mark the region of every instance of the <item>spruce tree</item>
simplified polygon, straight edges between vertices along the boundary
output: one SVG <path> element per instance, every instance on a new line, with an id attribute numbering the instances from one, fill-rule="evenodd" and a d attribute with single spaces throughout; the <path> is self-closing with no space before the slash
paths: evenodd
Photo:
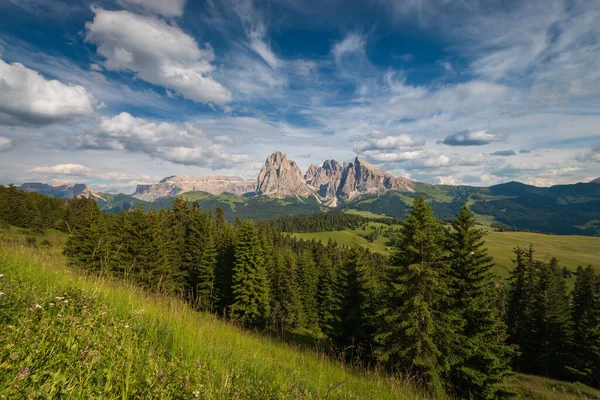
<path id="1" fill-rule="evenodd" d="M 240 226 L 235 249 L 235 261 L 232 280 L 232 287 L 233 303 L 230 307 L 230 314 L 233 319 L 248 327 L 265 327 L 269 316 L 269 295 L 268 280 L 262 257 L 262 251 L 255 226 L 252 221 L 244 221 Z"/>
<path id="2" fill-rule="evenodd" d="M 303 307 L 303 314 L 308 328 L 313 329 L 317 327 L 318 323 L 317 296 L 317 289 L 319 277 L 319 272 L 313 259 L 312 252 L 308 249 L 307 249 L 300 252 L 297 257 L 296 267 L 297 271 L 300 297 Z"/>
<path id="3" fill-rule="evenodd" d="M 538 270 L 539 277 L 536 282 L 532 312 L 531 331 L 527 339 L 526 348 L 530 352 L 532 372 L 558 378 L 565 378 L 565 367 L 567 363 L 571 337 L 571 328 L 568 297 L 565 282 L 557 261 L 554 257 L 549 263 L 540 263 Z"/>
<path id="4" fill-rule="evenodd" d="M 511 271 L 509 281 L 508 299 L 507 322 L 509 337 L 509 342 L 519 346 L 519 350 L 522 354 L 517 361 L 517 365 L 519 368 L 523 366 L 523 351 L 527 352 L 524 346 L 529 336 L 531 330 L 532 308 L 535 290 L 536 280 L 536 266 L 533 261 L 533 247 L 530 245 L 528 249 L 517 247 L 513 249 L 515 256 L 515 268 Z"/>
<path id="5" fill-rule="evenodd" d="M 398 248 L 392 259 L 392 265 L 387 270 L 387 286 L 385 302 L 379 313 L 381 325 L 377 337 L 382 346 L 381 358 L 395 372 L 404 372 L 415 378 L 436 395 L 443 396 L 445 392 L 443 375 L 448 372 L 448 360 L 441 347 L 454 337 L 454 329 L 451 323 L 451 316 L 445 312 L 445 300 L 449 294 L 446 262 L 444 258 L 442 229 L 435 218 L 430 207 L 421 194 L 413 203 L 411 210 L 402 225 Z"/>
<path id="6" fill-rule="evenodd" d="M 596 288 L 598 277 L 590 264 L 587 268 L 578 267 L 574 289 L 572 293 L 572 306 L 571 313 L 573 324 L 573 337 L 572 358 L 568 370 L 575 379 L 596 387 L 600 386 L 600 298 Z"/>
<path id="7" fill-rule="evenodd" d="M 215 289 L 214 299 L 215 305 L 215 309 L 219 314 L 226 315 L 229 307 L 233 302 L 233 297 L 231 289 L 232 283 L 233 270 L 235 259 L 235 232 L 232 226 L 224 221 L 220 221 L 218 212 L 217 215 L 217 224 L 218 230 L 216 234 L 216 244 Z"/>
<path id="8" fill-rule="evenodd" d="M 326 248 L 327 256 L 322 259 L 319 267 L 320 271 L 317 292 L 317 296 L 319 325 L 322 331 L 329 337 L 334 337 L 336 328 L 339 322 L 342 294 L 339 289 L 341 284 L 341 270 L 343 267 L 339 248 L 330 240 Z"/>
<path id="9" fill-rule="evenodd" d="M 510 365 L 513 348 L 506 344 L 507 334 L 506 327 L 500 316 L 500 311 L 495 301 L 497 295 L 492 272 L 493 260 L 487 253 L 483 239 L 484 231 L 476 227 L 474 214 L 464 205 L 459 214 L 452 222 L 452 229 L 449 233 L 447 243 L 448 260 L 450 267 L 450 290 L 452 301 L 451 308 L 458 317 L 457 324 L 459 328 L 453 348 L 454 358 L 450 376 L 454 394 L 459 398 L 493 399 L 497 397 L 504 379 L 511 372 Z"/>
<path id="10" fill-rule="evenodd" d="M 303 312 L 297 280 L 296 267 L 296 259 L 290 248 L 279 248 L 276 257 L 276 261 L 275 268 L 273 272 L 273 283 L 271 295 L 272 302 L 271 309 L 271 317 L 275 327 L 284 330 L 301 326 L 303 322 Z"/>

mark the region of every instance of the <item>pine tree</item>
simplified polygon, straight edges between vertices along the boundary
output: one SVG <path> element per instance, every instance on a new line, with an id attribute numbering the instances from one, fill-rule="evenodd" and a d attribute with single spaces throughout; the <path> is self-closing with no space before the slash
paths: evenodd
<path id="1" fill-rule="evenodd" d="M 444 396 L 444 387 L 443 376 L 448 370 L 447 358 L 440 347 L 446 342 L 452 340 L 454 334 L 450 316 L 444 308 L 444 300 L 448 296 L 447 267 L 445 263 L 442 245 L 443 238 L 442 231 L 429 206 L 422 195 L 414 201 L 411 211 L 402 225 L 398 248 L 387 271 L 387 287 L 384 307 L 380 310 L 381 324 L 377 337 L 382 346 L 381 357 L 394 372 L 405 372 L 414 377 L 436 395 Z"/>
<path id="2" fill-rule="evenodd" d="M 516 266 L 510 273 L 508 297 L 507 323 L 509 335 L 509 342 L 518 346 L 522 354 L 517 361 L 517 366 L 522 368 L 523 364 L 522 360 L 528 358 L 527 350 L 524 346 L 530 333 L 530 327 L 532 316 L 532 308 L 536 282 L 536 267 L 533 261 L 533 247 L 531 246 L 527 249 L 517 247 L 512 250 L 516 256 L 515 260 Z M 527 355 L 523 358 L 523 351 Z"/>
<path id="3" fill-rule="evenodd" d="M 320 328 L 328 337 L 335 337 L 335 330 L 339 322 L 342 294 L 339 289 L 340 285 L 342 264 L 339 248 L 330 240 L 326 248 L 327 256 L 322 258 L 319 268 L 320 271 L 317 292 L 318 314 Z"/>
<path id="4" fill-rule="evenodd" d="M 64 248 L 63 253 L 68 259 L 71 264 L 78 266 L 97 273 L 103 272 L 103 270 L 107 265 L 107 255 L 108 251 L 107 242 L 108 238 L 105 221 L 104 217 L 93 200 L 82 198 L 76 201 L 76 211 L 73 217 L 73 226 Z"/>
<path id="5" fill-rule="evenodd" d="M 303 313 L 297 281 L 295 256 L 290 248 L 280 248 L 276 256 L 276 264 L 273 273 L 271 316 L 275 326 L 282 330 L 301 326 L 303 322 Z"/>
<path id="6" fill-rule="evenodd" d="M 464 205 L 459 214 L 453 221 L 447 242 L 448 260 L 450 267 L 450 291 L 453 302 L 451 305 L 454 313 L 458 315 L 457 325 L 460 329 L 453 347 L 454 358 L 450 376 L 454 394 L 459 398 L 493 399 L 497 397 L 504 379 L 511 372 L 510 365 L 513 348 L 506 344 L 507 332 L 495 300 L 496 296 L 492 271 L 493 259 L 487 253 L 483 239 L 484 232 L 475 226 L 474 214 Z"/>
<path id="7" fill-rule="evenodd" d="M 536 283 L 532 313 L 531 333 L 528 339 L 527 348 L 531 349 L 531 357 L 533 372 L 558 378 L 565 378 L 565 367 L 567 363 L 571 337 L 571 328 L 568 297 L 565 282 L 557 261 L 554 257 L 549 263 L 540 263 L 538 271 L 539 277 Z"/>
<path id="8" fill-rule="evenodd" d="M 593 386 L 600 387 L 600 299 L 596 287 L 598 278 L 590 264 L 587 268 L 578 267 L 574 289 L 572 293 L 572 306 L 571 313 L 573 324 L 573 343 L 571 364 L 568 368 L 571 375 L 576 379 Z"/>
<path id="9" fill-rule="evenodd" d="M 230 307 L 230 312 L 232 319 L 236 320 L 249 327 L 264 327 L 268 321 L 269 313 L 269 295 L 268 280 L 262 257 L 262 251 L 255 226 L 252 221 L 246 221 L 241 224 L 235 250 L 235 261 L 232 280 L 232 287 L 233 303 Z"/>
<path id="10" fill-rule="evenodd" d="M 343 295 L 341 300 L 339 320 L 336 335 L 336 342 L 346 349 L 346 355 L 348 359 L 370 361 L 370 352 L 374 334 L 372 322 L 373 315 L 368 307 L 370 294 L 368 287 L 368 277 L 372 275 L 365 259 L 366 250 L 357 245 L 353 245 L 344 264 L 342 278 Z"/>
<path id="11" fill-rule="evenodd" d="M 296 267 L 298 278 L 299 291 L 301 300 L 303 307 L 303 314 L 308 328 L 313 329 L 317 327 L 318 323 L 317 296 L 317 289 L 319 277 L 319 272 L 317 269 L 310 250 L 307 249 L 300 252 L 297 257 Z"/>
<path id="12" fill-rule="evenodd" d="M 215 278 L 215 289 L 214 299 L 216 311 L 225 316 L 229 307 L 233 302 L 233 296 L 231 291 L 235 251 L 235 233 L 233 227 L 224 221 L 219 222 L 219 215 L 217 212 L 217 227 L 221 226 L 216 233 L 216 255 Z"/>

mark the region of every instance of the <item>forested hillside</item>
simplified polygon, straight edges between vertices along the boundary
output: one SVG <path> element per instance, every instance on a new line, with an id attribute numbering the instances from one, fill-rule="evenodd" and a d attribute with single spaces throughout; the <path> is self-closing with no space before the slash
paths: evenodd
<path id="1" fill-rule="evenodd" d="M 475 216 L 464 206 L 447 229 L 438 222 L 424 197 L 417 197 L 400 228 L 391 258 L 354 246 L 347 248 L 336 244 L 300 241 L 284 236 L 273 223 L 227 222 L 222 211 L 203 210 L 196 201 L 191 207 L 184 199 L 176 199 L 170 209 L 145 211 L 141 206 L 117 215 L 103 214 L 93 200 L 82 198 L 64 201 L 26 195 L 13 188 L 3 190 L 0 215 L 16 226 L 33 227 L 28 205 L 46 199 L 53 219 L 46 221 L 47 226 L 58 226 L 70 233 L 64 251 L 71 265 L 93 273 L 126 278 L 149 290 L 182 296 L 195 308 L 212 312 L 248 328 L 269 331 L 303 330 L 329 339 L 334 353 L 340 354 L 347 362 L 367 368 L 382 366 L 391 374 L 412 376 L 424 389 L 437 396 L 492 398 L 506 394 L 505 379 L 512 369 L 600 386 L 600 354 L 596 346 L 600 337 L 600 301 L 598 297 L 598 278 L 591 267 L 578 269 L 575 288 L 570 296 L 557 260 L 537 261 L 534 248 L 515 248 L 516 267 L 506 285 L 497 285 L 491 273 L 492 261 L 482 243 L 483 231 L 475 226 Z"/>

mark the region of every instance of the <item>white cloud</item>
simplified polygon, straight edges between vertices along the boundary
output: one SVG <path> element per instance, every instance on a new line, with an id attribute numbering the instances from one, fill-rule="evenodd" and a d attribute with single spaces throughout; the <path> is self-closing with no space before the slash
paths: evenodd
<path id="1" fill-rule="evenodd" d="M 30 69 L 19 63 L 8 64 L 0 58 L 0 121 L 9 124 L 45 124 L 67 119 L 76 116 L 89 115 L 94 112 L 94 96 L 82 86 L 65 84 L 57 80 L 49 80 L 40 75 L 37 71 Z"/>
<path id="2" fill-rule="evenodd" d="M 11 150 L 14 148 L 14 144 L 12 140 L 9 138 L 0 136 L 0 152 L 3 152 Z"/>
<path id="3" fill-rule="evenodd" d="M 375 130 L 367 135 L 367 141 L 359 142 L 354 146 L 354 150 L 358 153 L 369 151 L 378 150 L 384 151 L 395 150 L 406 148 L 421 147 L 425 145 L 425 140 L 416 140 L 407 134 L 393 135 L 388 135 Z"/>
<path id="4" fill-rule="evenodd" d="M 250 48 L 260 56 L 272 69 L 276 69 L 280 67 L 282 63 L 272 51 L 269 45 L 265 41 L 258 37 L 252 37 L 250 43 Z"/>
<path id="5" fill-rule="evenodd" d="M 59 164 L 54 166 L 42 167 L 37 167 L 33 168 L 28 171 L 29 173 L 45 175 L 58 175 L 81 176 L 86 176 L 90 175 L 91 171 L 88 167 L 78 164 Z"/>
<path id="6" fill-rule="evenodd" d="M 113 150 L 137 153 L 145 153 L 158 159 L 178 164 L 208 167 L 215 169 L 227 168 L 235 164 L 244 163 L 248 158 L 244 155 L 230 155 L 224 152 L 219 145 L 215 144 L 209 140 L 201 129 L 191 123 L 179 124 L 149 121 L 143 118 L 137 118 L 124 112 L 112 117 L 103 117 L 99 122 L 97 131 L 77 137 L 74 144 L 79 149 Z"/>
<path id="7" fill-rule="evenodd" d="M 212 77 L 214 53 L 212 47 L 207 43 L 203 49 L 199 47 L 195 39 L 174 25 L 170 25 L 158 18 L 141 16 L 125 11 L 108 11 L 101 9 L 95 9 L 94 21 L 86 23 L 86 41 L 96 44 L 98 54 L 107 60 L 102 65 L 109 71 L 131 71 L 138 77 L 150 83 L 174 90 L 190 100 L 203 103 L 225 104 L 231 101 L 231 93 Z"/>
<path id="8" fill-rule="evenodd" d="M 353 33 L 348 35 L 342 40 L 334 45 L 332 49 L 332 53 L 338 63 L 342 58 L 342 57 L 348 54 L 363 54 L 365 49 L 366 43 L 366 38 L 362 35 L 355 33 Z"/>
<path id="9" fill-rule="evenodd" d="M 135 9 L 140 9 L 151 12 L 168 17 L 179 17 L 183 15 L 186 0 L 119 0 L 120 4 L 126 7 L 131 7 Z"/>

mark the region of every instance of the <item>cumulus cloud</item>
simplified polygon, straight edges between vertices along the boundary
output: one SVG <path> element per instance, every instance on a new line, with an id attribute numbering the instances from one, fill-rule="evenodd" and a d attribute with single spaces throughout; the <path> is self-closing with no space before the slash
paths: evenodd
<path id="1" fill-rule="evenodd" d="M 202 103 L 213 103 L 223 105 L 231 101 L 231 93 L 213 78 L 212 73 L 215 67 L 210 63 L 215 59 L 212 47 L 207 43 L 202 49 L 193 37 L 184 32 L 175 25 L 171 25 L 158 18 L 137 15 L 127 11 L 109 11 L 94 8 L 95 16 L 93 21 L 86 23 L 86 41 L 97 45 L 97 54 L 105 58 L 103 65 L 109 71 L 131 71 L 141 79 L 155 85 L 162 86 L 177 92 L 187 99 Z"/>
<path id="2" fill-rule="evenodd" d="M 367 135 L 367 141 L 356 144 L 354 148 L 357 153 L 374 150 L 395 150 L 404 148 L 421 147 L 425 145 L 425 141 L 411 138 L 408 134 L 402 134 L 395 136 L 382 133 L 376 130 L 375 130 Z"/>
<path id="3" fill-rule="evenodd" d="M 12 140 L 9 138 L 0 136 L 0 152 L 3 152 L 11 150 L 14 148 L 14 144 Z"/>
<path id="4" fill-rule="evenodd" d="M 183 13 L 186 1 L 187 0 L 119 0 L 119 3 L 125 7 L 129 7 L 146 11 L 169 17 L 180 17 Z"/>
<path id="5" fill-rule="evenodd" d="M 510 156 L 514 156 L 517 154 L 512 150 L 499 150 L 501 151 L 497 151 L 490 153 L 490 155 L 495 156 L 505 156 L 503 157 Z"/>
<path id="6" fill-rule="evenodd" d="M 9 64 L 0 58 L 0 123 L 13 124 L 47 124 L 67 119 L 76 116 L 89 115 L 93 113 L 95 101 L 93 95 L 82 86 L 65 84 L 57 80 L 49 80 L 45 78 L 36 71 L 30 69 L 19 63 L 13 63 Z"/>
<path id="7" fill-rule="evenodd" d="M 442 141 L 437 143 L 445 144 L 451 146 L 480 146 L 489 144 L 496 141 L 504 140 L 505 137 L 497 134 L 491 133 L 486 130 L 479 130 L 475 131 L 465 130 L 448 136 Z"/>
<path id="8" fill-rule="evenodd" d="M 79 164 L 58 164 L 58 165 L 43 167 L 37 167 L 33 168 L 28 171 L 29 173 L 45 175 L 57 175 L 80 176 L 89 176 L 91 172 L 90 168 Z"/>
<path id="9" fill-rule="evenodd" d="M 153 157 L 178 164 L 210 167 L 214 169 L 226 168 L 238 163 L 247 161 L 246 155 L 230 155 L 221 150 L 220 146 L 207 139 L 203 131 L 192 124 L 178 124 L 163 122 L 155 122 L 133 116 L 124 112 L 113 117 L 103 117 L 99 122 L 97 130 L 77 137 L 74 142 L 75 146 L 80 149 L 113 150 L 141 153 L 145 153 Z"/>

